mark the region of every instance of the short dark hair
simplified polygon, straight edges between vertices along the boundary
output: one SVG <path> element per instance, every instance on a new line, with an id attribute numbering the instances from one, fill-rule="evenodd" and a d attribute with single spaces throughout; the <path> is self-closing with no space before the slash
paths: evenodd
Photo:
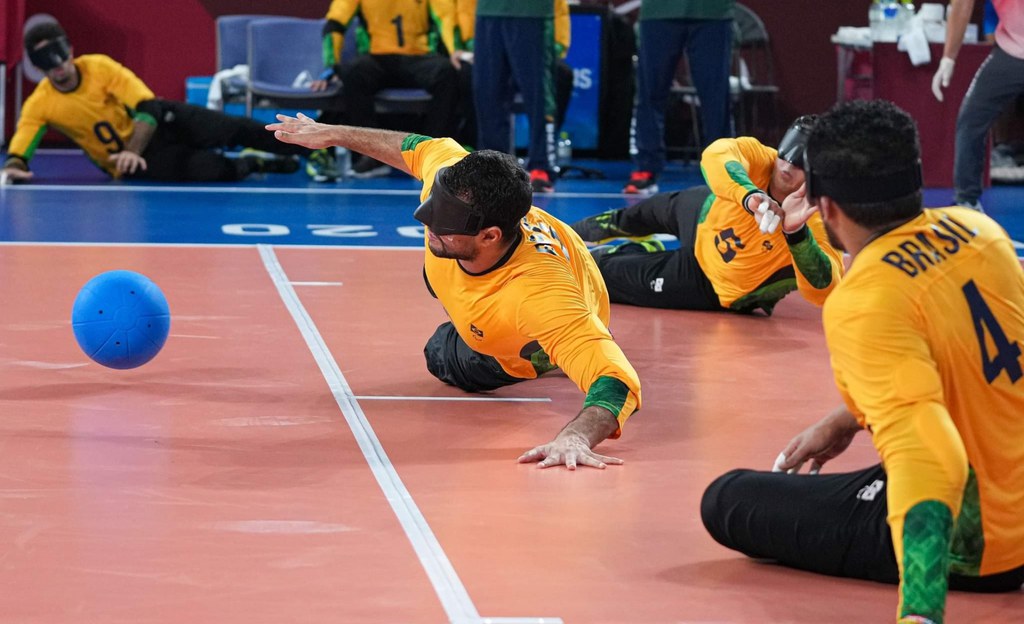
<path id="1" fill-rule="evenodd" d="M 807 160 L 815 176 L 828 179 L 881 177 L 914 168 L 920 159 L 919 139 L 916 124 L 911 116 L 891 102 L 883 100 L 841 102 L 819 118 L 811 132 L 807 148 Z M 840 207 L 849 218 L 863 227 L 874 228 L 911 218 L 922 211 L 923 203 L 921 189 L 890 200 L 870 202 L 848 202 L 839 200 Z"/>
<path id="2" fill-rule="evenodd" d="M 493 150 L 481 150 L 470 154 L 447 169 L 443 174 L 443 182 L 453 194 L 470 204 L 484 215 L 483 227 L 498 226 L 507 240 L 513 239 L 519 227 L 519 223 L 529 210 L 532 203 L 532 189 L 528 175 L 513 156 Z"/>
<path id="3" fill-rule="evenodd" d="M 66 33 L 58 22 L 44 22 L 37 24 L 24 33 L 24 46 L 27 51 L 31 51 L 35 49 L 38 44 L 43 41 L 51 41 L 60 38 L 66 38 Z"/>

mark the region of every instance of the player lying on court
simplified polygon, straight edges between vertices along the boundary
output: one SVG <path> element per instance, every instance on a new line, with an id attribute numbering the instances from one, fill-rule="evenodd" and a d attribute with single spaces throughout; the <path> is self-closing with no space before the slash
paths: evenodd
<path id="1" fill-rule="evenodd" d="M 327 152 L 311 155 L 309 150 L 280 144 L 266 135 L 263 125 L 250 119 L 232 116 L 189 104 L 159 99 L 134 73 L 108 56 L 93 54 L 76 57 L 64 30 L 57 22 L 47 20 L 30 27 L 23 37 L 28 60 L 47 75 L 24 103 L 0 178 L 4 182 L 27 182 L 33 177 L 28 164 L 49 127 L 58 131 L 76 143 L 97 166 L 114 178 L 124 177 L 168 181 L 237 181 L 254 172 L 289 173 L 298 169 L 297 155 L 310 156 L 311 165 L 333 159 Z M 215 150 L 240 146 L 287 156 L 279 159 L 265 154 L 244 154 L 238 158 L 229 158 Z"/>
<path id="2" fill-rule="evenodd" d="M 587 247 L 568 226 L 532 205 L 532 191 L 528 175 L 512 156 L 489 149 L 468 154 L 456 141 L 383 130 L 322 124 L 300 114 L 298 118 L 278 115 L 280 122 L 266 126 L 282 141 L 316 149 L 341 145 L 404 171 L 423 181 L 421 203 L 412 216 L 426 226 L 424 274 L 428 289 L 440 301 L 451 320 L 439 326 L 424 348 L 428 371 L 442 381 L 471 392 L 485 391 L 530 379 L 558 367 L 586 393 L 583 409 L 553 440 L 521 455 L 519 462 L 539 461 L 541 468 L 563 464 L 572 470 L 579 464 L 601 468 L 622 460 L 593 453 L 593 447 L 607 438 L 619 436 L 625 420 L 640 407 L 640 384 L 637 374 L 607 330 L 611 308 L 605 285 Z"/>
<path id="3" fill-rule="evenodd" d="M 990 218 L 965 208 L 922 209 L 919 137 L 912 117 L 890 103 L 854 101 L 839 105 L 821 119 L 810 135 L 807 151 L 807 197 L 816 203 L 834 244 L 854 256 L 850 270 L 824 304 L 823 321 L 836 384 L 846 404 L 795 438 L 779 458 L 776 472 L 737 470 L 720 477 L 705 491 L 701 510 L 705 526 L 717 541 L 748 555 L 819 573 L 900 583 L 898 621 L 942 623 L 947 588 L 984 592 L 1018 591 L 1024 581 L 1024 385 L 1019 340 L 1024 337 L 1024 272 L 1006 233 Z M 847 474 L 809 476 L 788 474 L 810 459 L 813 472 L 845 450 L 860 430 L 867 429 L 881 457 L 882 465 Z"/>
<path id="4" fill-rule="evenodd" d="M 700 167 L 708 185 L 675 192 L 658 194 L 629 207 L 602 213 L 572 224 L 573 229 L 586 241 L 601 242 L 609 238 L 646 236 L 658 233 L 670 233 L 680 240 L 680 249 L 667 251 L 656 241 L 619 240 L 592 249 L 608 288 L 612 302 L 659 308 L 748 312 L 760 309 L 769 315 L 780 299 L 795 290 L 819 307 L 843 275 L 842 254 L 828 242 L 820 216 L 800 205 L 804 180 L 803 157 L 806 140 L 815 118 L 803 115 L 792 124 L 776 151 L 751 137 L 716 140 L 703 153 Z"/>

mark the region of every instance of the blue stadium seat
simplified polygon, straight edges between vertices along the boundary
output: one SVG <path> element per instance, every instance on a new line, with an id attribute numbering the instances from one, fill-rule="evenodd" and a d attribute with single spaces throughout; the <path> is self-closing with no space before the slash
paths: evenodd
<path id="1" fill-rule="evenodd" d="M 282 18 L 253 19 L 248 26 L 248 63 L 250 71 L 250 81 L 247 91 L 246 109 L 248 115 L 255 106 L 283 106 L 302 108 L 334 109 L 340 104 L 339 85 L 333 85 L 323 92 L 311 92 L 308 86 L 292 86 L 303 72 L 315 79 L 323 70 L 322 47 L 322 32 L 325 21 L 321 19 Z"/>

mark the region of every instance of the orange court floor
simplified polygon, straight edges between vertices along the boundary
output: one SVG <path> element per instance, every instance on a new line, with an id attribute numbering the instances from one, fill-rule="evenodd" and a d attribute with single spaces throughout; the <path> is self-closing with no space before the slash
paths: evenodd
<path id="1" fill-rule="evenodd" d="M 792 295 L 771 318 L 613 307 L 612 330 L 644 382 L 644 408 L 630 419 L 621 438 L 603 443 L 598 450 L 626 460 L 605 470 L 540 469 L 515 463 L 519 453 L 549 439 L 579 410 L 583 394 L 560 373 L 477 397 L 440 384 L 424 370 L 422 344 L 445 315 L 421 283 L 422 249 L 250 245 L 0 244 L 0 622 L 435 623 L 885 622 L 895 619 L 896 587 L 820 576 L 747 559 L 714 543 L 698 517 L 701 493 L 716 476 L 735 467 L 767 468 L 790 438 L 837 404 L 817 309 Z M 89 361 L 74 342 L 68 316 L 78 288 L 98 272 L 126 267 L 159 283 L 172 307 L 171 335 L 157 359 L 133 371 L 111 371 Z M 1024 596 L 950 594 L 948 622 L 1024 622 Z M 827 470 L 855 469 L 878 460 L 866 435 Z"/>

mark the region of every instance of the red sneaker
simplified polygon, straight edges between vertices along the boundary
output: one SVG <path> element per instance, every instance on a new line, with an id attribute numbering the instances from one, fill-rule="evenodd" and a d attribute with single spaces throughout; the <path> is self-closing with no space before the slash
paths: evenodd
<path id="1" fill-rule="evenodd" d="M 548 173 L 541 169 L 535 169 L 530 171 L 530 183 L 534 193 L 551 193 L 555 189 Z"/>
<path id="2" fill-rule="evenodd" d="M 647 196 L 655 194 L 659 191 L 655 176 L 651 172 L 645 171 L 634 171 L 631 176 L 627 184 L 623 189 L 623 194 L 629 194 Z"/>

